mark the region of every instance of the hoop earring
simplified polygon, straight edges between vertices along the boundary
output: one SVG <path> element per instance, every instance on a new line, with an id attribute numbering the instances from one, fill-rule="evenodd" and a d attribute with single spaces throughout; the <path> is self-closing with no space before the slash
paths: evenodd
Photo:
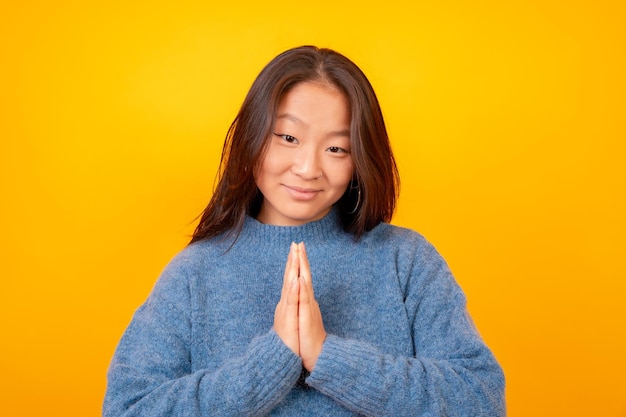
<path id="1" fill-rule="evenodd" d="M 349 192 L 348 196 L 352 194 L 352 190 L 357 189 L 358 192 L 357 197 L 357 201 L 355 206 L 353 210 L 346 213 L 350 215 L 355 214 L 361 202 L 361 191 L 360 187 L 357 182 L 356 186 L 352 184 L 356 181 L 352 180 L 350 186 Z"/>

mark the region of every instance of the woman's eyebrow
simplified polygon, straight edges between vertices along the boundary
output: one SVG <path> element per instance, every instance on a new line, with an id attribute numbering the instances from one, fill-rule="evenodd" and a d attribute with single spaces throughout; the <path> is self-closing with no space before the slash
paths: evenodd
<path id="1" fill-rule="evenodd" d="M 277 116 L 277 119 L 287 119 L 294 122 L 303 124 L 305 123 L 296 116 L 290 113 L 284 113 Z"/>
<path id="2" fill-rule="evenodd" d="M 283 114 L 277 115 L 276 119 L 286 119 L 295 123 L 301 124 L 306 126 L 308 124 L 303 121 L 293 114 L 289 113 L 281 113 Z M 350 137 L 350 129 L 342 129 L 344 130 L 332 131 L 327 134 L 332 137 L 339 136 L 345 136 Z"/>
<path id="3" fill-rule="evenodd" d="M 344 129 L 346 130 L 333 131 L 329 133 L 329 136 L 341 136 L 339 137 L 345 136 L 349 138 L 350 136 L 350 130 L 348 129 Z"/>

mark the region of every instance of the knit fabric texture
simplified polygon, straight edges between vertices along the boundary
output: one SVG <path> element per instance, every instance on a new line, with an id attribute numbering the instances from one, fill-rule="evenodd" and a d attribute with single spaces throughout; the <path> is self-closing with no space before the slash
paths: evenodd
<path id="1" fill-rule="evenodd" d="M 168 264 L 145 303 L 136 311 L 117 348 L 109 368 L 103 411 L 104 417 L 243 416 L 487 416 L 505 416 L 504 377 L 501 368 L 475 328 L 467 312 L 465 297 L 441 256 L 420 234 L 410 230 L 382 223 L 357 241 L 342 229 L 337 211 L 331 211 L 324 219 L 299 226 L 271 226 L 249 217 L 238 239 L 206 239 L 188 246 Z M 275 309 L 280 297 L 286 260 L 291 242 L 306 242 L 316 299 L 318 299 L 327 336 L 313 372 L 303 372 L 302 362 L 272 330 Z"/>

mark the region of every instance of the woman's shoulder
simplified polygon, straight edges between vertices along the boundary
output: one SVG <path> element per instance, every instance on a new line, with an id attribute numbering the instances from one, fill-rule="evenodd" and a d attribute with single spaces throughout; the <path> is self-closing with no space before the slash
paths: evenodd
<path id="1" fill-rule="evenodd" d="M 414 258 L 418 258 L 426 262 L 442 262 L 443 258 L 434 245 L 418 231 L 407 227 L 385 223 L 381 223 L 363 236 L 365 240 L 369 245 L 375 245 L 381 248 L 381 250 L 392 250 L 398 252 L 403 257 Z"/>
<path id="2" fill-rule="evenodd" d="M 386 244 L 392 243 L 396 245 L 423 246 L 431 246 L 430 244 L 422 234 L 417 231 L 407 227 L 382 222 L 364 235 L 365 238 L 373 242 L 380 242 Z"/>
<path id="3" fill-rule="evenodd" d="M 223 242 L 213 239 L 203 239 L 190 244 L 183 248 L 170 259 L 165 268 L 165 272 L 192 272 L 195 270 L 201 270 L 206 267 L 207 261 L 215 258 L 227 252 L 229 245 L 224 246 Z"/>
<path id="4" fill-rule="evenodd" d="M 456 292 L 458 287 L 446 260 L 436 247 L 420 233 L 412 229 L 387 223 L 382 223 L 373 230 L 370 238 L 380 246 L 381 250 L 392 251 L 394 256 L 397 267 L 402 275 L 419 277 L 410 281 L 420 289 L 425 285 L 433 285 L 438 288 L 454 288 Z"/>

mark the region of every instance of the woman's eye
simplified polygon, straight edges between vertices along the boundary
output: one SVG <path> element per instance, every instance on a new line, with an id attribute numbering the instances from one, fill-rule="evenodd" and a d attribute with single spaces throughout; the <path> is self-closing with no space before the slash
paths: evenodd
<path id="1" fill-rule="evenodd" d="M 287 142 L 296 144 L 298 143 L 298 139 L 290 135 L 289 135 L 274 133 L 277 136 L 281 138 Z"/>
<path id="2" fill-rule="evenodd" d="M 348 153 L 348 151 L 346 149 L 335 146 L 330 146 L 332 147 L 327 148 L 328 151 L 332 153 Z"/>

